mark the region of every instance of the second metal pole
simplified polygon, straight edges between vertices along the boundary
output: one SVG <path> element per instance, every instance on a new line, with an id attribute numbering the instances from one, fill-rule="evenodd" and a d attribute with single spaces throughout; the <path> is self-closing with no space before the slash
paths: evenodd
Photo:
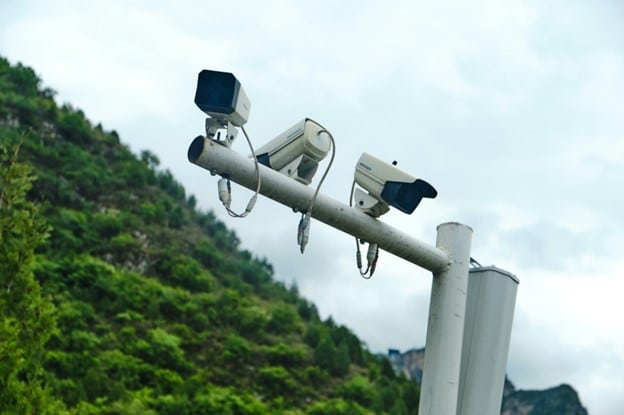
<path id="1" fill-rule="evenodd" d="M 439 225 L 436 246 L 448 254 L 451 260 L 450 265 L 444 270 L 434 273 L 433 277 L 425 353 L 425 358 L 419 408 L 419 415 L 455 415 L 457 408 L 466 301 L 468 282 L 472 228 L 458 223 L 452 222 Z"/>

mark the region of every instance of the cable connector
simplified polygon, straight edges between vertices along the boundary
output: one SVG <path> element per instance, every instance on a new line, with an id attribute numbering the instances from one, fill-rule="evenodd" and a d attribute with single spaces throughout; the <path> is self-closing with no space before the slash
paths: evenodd
<path id="1" fill-rule="evenodd" d="M 231 205 L 231 186 L 229 180 L 230 179 L 222 178 L 218 180 L 218 194 L 220 200 L 227 209 L 229 209 Z"/>
<path id="2" fill-rule="evenodd" d="M 377 262 L 379 255 L 379 249 L 378 245 L 374 243 L 370 243 L 367 255 L 368 266 L 369 270 L 369 276 L 370 274 L 371 278 L 375 271 Z"/>
<path id="3" fill-rule="evenodd" d="M 240 213 L 234 212 L 231 208 L 232 197 L 231 196 L 231 183 L 228 177 L 223 177 L 218 180 L 218 190 L 219 198 L 223 204 L 229 216 L 236 218 L 243 218 L 249 215 L 255 206 L 261 186 L 261 179 L 259 165 L 251 142 L 244 128 L 241 127 L 242 130 L 253 156 L 255 166 L 257 182 L 256 188 L 254 194 L 250 199 L 244 212 Z M 217 139 L 215 141 L 229 148 L 236 135 L 237 131 L 231 123 L 227 122 L 227 136 L 224 140 L 220 138 L 221 131 L 217 132 L 218 127 L 223 127 L 223 125 L 210 121 L 211 117 L 207 121 L 207 130 L 213 127 L 213 137 L 216 133 Z"/>
<path id="4" fill-rule="evenodd" d="M 300 248 L 300 252 L 303 254 L 309 239 L 310 223 L 310 213 L 303 213 L 299 223 L 298 228 L 297 238 L 298 244 Z"/>
<path id="5" fill-rule="evenodd" d="M 257 199 L 257 194 L 254 194 L 250 199 L 247 206 L 245 210 L 246 214 L 248 214 L 252 211 L 255 206 Z"/>
<path id="6" fill-rule="evenodd" d="M 369 243 L 369 245 L 367 253 L 367 259 L 369 268 L 371 264 L 375 261 L 377 254 L 377 244 L 373 243 Z"/>
<path id="7" fill-rule="evenodd" d="M 379 246 L 375 243 L 369 243 L 366 257 L 367 261 L 367 266 L 365 270 L 362 270 L 362 256 L 360 248 L 358 239 L 356 237 L 356 259 L 357 267 L 362 278 L 366 279 L 370 279 L 374 273 L 376 268 L 377 261 L 379 256 Z"/>
<path id="8" fill-rule="evenodd" d="M 362 268 L 362 259 L 361 252 L 358 248 L 356 251 L 356 263 L 359 270 L 363 269 Z"/>

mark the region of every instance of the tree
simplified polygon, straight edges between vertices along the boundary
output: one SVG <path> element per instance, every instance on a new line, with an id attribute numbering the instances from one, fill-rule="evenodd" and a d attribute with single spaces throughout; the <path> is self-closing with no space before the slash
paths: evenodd
<path id="1" fill-rule="evenodd" d="M 393 379 L 397 376 L 388 358 L 384 357 L 383 356 L 380 360 L 381 368 L 381 374 L 389 379 Z"/>
<path id="2" fill-rule="evenodd" d="M 0 413 L 41 414 L 58 413 L 63 410 L 62 404 L 51 397 L 48 389 L 44 387 L 42 362 L 44 354 L 44 346 L 54 327 L 53 306 L 50 300 L 42 296 L 40 287 L 33 274 L 33 265 L 35 258 L 35 250 L 48 236 L 49 228 L 38 214 L 38 208 L 34 203 L 27 201 L 26 195 L 34 179 L 29 166 L 18 162 L 19 143 L 12 155 L 4 146 L 0 149 L 0 334 Z"/>
<path id="3" fill-rule="evenodd" d="M 420 391 L 419 387 L 415 382 L 411 381 L 407 381 L 404 387 L 403 392 L 403 400 L 406 405 L 408 413 L 417 413 L 420 395 Z"/>
<path id="4" fill-rule="evenodd" d="M 323 336 L 318 343 L 314 351 L 314 360 L 317 365 L 323 369 L 328 370 L 332 368 L 335 359 L 336 353 L 336 349 L 334 345 L 329 336 Z"/>
<path id="5" fill-rule="evenodd" d="M 319 324 L 310 324 L 307 328 L 306 332 L 304 336 L 304 340 L 307 344 L 313 348 L 316 348 L 321 338 L 321 330 Z"/>
<path id="6" fill-rule="evenodd" d="M 282 334 L 291 333 L 300 331 L 300 319 L 298 315 L 292 307 L 284 304 L 279 304 L 272 312 L 270 321 L 269 321 L 267 329 L 273 333 Z"/>
<path id="7" fill-rule="evenodd" d="M 331 373 L 337 376 L 344 377 L 349 371 L 350 363 L 349 352 L 347 344 L 343 341 L 338 345 L 331 370 Z"/>
<path id="8" fill-rule="evenodd" d="M 367 377 L 360 375 L 356 375 L 344 384 L 340 392 L 341 397 L 349 401 L 354 401 L 366 407 L 372 407 L 378 399 L 378 392 L 376 388 Z"/>

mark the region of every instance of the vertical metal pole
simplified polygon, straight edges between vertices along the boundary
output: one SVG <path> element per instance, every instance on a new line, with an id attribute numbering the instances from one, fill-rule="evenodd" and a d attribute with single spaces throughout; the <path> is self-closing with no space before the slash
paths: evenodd
<path id="1" fill-rule="evenodd" d="M 455 415 L 457 409 L 465 311 L 466 307 L 472 228 L 458 223 L 452 222 L 439 225 L 436 246 L 448 254 L 451 261 L 449 266 L 444 270 L 434 273 L 432 286 L 424 365 L 419 408 L 419 415 Z"/>
<path id="2" fill-rule="evenodd" d="M 495 267 L 483 267 L 470 270 L 465 321 L 458 407 L 458 415 L 500 415 L 506 367 L 510 341 L 517 289 L 519 281 L 513 274 Z"/>

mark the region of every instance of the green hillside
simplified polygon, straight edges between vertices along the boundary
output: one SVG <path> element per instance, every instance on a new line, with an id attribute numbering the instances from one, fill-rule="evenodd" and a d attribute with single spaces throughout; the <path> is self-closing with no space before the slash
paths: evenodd
<path id="1" fill-rule="evenodd" d="M 79 414 L 413 414 L 417 412 L 418 389 L 415 383 L 395 376 L 387 359 L 373 355 L 348 328 L 320 318 L 314 305 L 299 295 L 296 288 L 274 281 L 271 263 L 241 248 L 239 239 L 214 213 L 197 210 L 195 201 L 167 170 L 160 169 L 157 156 L 147 150 L 135 156 L 116 133 L 88 121 L 80 110 L 54 102 L 54 92 L 45 87 L 32 69 L 0 59 L 0 381 L 0 414 L 74 413 Z"/>

